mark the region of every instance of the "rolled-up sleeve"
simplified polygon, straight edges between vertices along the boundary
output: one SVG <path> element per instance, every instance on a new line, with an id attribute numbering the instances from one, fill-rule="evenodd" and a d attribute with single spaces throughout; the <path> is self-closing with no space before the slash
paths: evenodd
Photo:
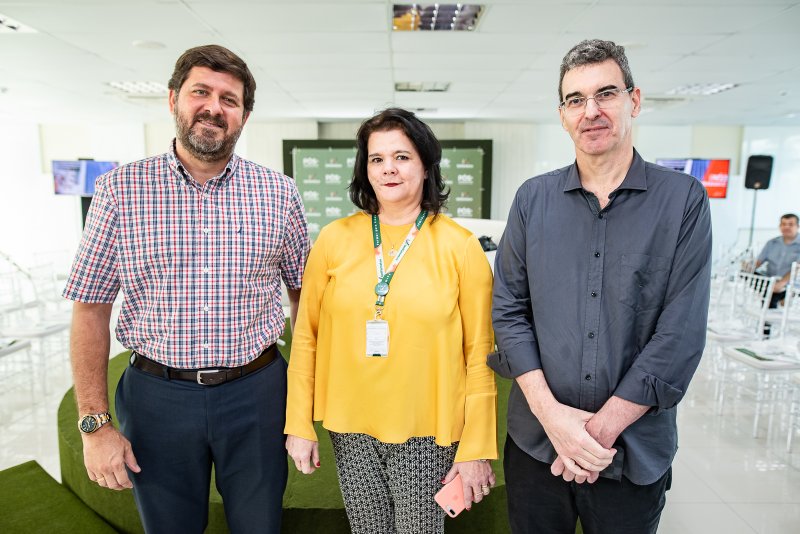
<path id="1" fill-rule="evenodd" d="M 655 333 L 637 357 L 616 388 L 614 395 L 641 405 L 654 407 L 654 413 L 674 407 L 683 397 L 700 360 L 705 345 L 706 327 L 709 299 L 712 238 L 709 202 L 706 194 L 699 182 L 692 190 L 686 206 L 668 282 L 665 303 L 656 325 Z"/>
<path id="2" fill-rule="evenodd" d="M 497 250 L 495 261 L 495 276 L 492 307 L 492 319 L 498 347 L 498 351 L 489 355 L 486 363 L 503 378 L 514 378 L 525 373 L 542 367 L 532 314 L 530 288 L 526 258 L 526 243 L 528 208 L 527 188 L 520 188 L 511 207 L 506 228 Z"/>

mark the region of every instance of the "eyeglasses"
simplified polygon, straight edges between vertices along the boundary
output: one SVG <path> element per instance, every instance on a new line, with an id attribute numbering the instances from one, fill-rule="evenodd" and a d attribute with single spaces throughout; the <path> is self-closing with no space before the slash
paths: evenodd
<path id="1" fill-rule="evenodd" d="M 602 109 L 614 106 L 619 96 L 624 93 L 628 93 L 632 91 L 634 87 L 629 87 L 624 89 L 616 88 L 611 88 L 601 91 L 590 97 L 578 96 L 573 96 L 563 101 L 559 104 L 559 108 L 563 108 L 567 114 L 575 114 L 579 113 L 583 110 L 590 99 L 595 101 L 596 106 Z"/>

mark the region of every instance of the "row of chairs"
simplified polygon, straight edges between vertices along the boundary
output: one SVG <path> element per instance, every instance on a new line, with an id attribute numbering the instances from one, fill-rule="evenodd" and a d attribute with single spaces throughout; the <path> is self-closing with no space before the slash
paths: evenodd
<path id="1" fill-rule="evenodd" d="M 32 401 L 37 389 L 43 394 L 49 394 L 48 373 L 54 366 L 65 364 L 66 360 L 67 331 L 70 323 L 70 305 L 59 295 L 63 285 L 63 276 L 58 276 L 68 265 L 57 268 L 55 263 L 42 261 L 28 267 L 0 250 L 0 382 L 0 395 L 9 394 L 21 390 L 28 390 Z M 3 402 L 1 406 L 10 408 L 8 402 Z M 2 412 L 0 416 L 9 415 Z"/>
<path id="2" fill-rule="evenodd" d="M 782 417 L 780 427 L 787 430 L 786 449 L 791 452 L 793 439 L 800 421 L 800 333 L 800 273 L 796 262 L 792 267 L 784 299 L 778 308 L 770 308 L 775 290 L 776 279 L 750 272 L 729 270 L 719 273 L 715 280 L 707 334 L 714 358 L 718 412 L 722 414 L 733 390 L 734 398 L 752 402 L 754 413 L 752 424 L 752 436 L 758 438 L 762 413 L 768 413 L 767 434 L 772 433 L 776 416 Z"/>

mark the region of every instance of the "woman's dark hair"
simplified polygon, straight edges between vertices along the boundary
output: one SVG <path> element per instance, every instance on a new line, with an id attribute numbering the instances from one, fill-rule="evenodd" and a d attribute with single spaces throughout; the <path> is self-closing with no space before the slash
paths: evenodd
<path id="1" fill-rule="evenodd" d="M 368 158 L 368 141 L 371 134 L 380 131 L 400 130 L 410 139 L 419 154 L 425 171 L 421 207 L 431 213 L 435 219 L 442 210 L 449 195 L 442 178 L 440 164 L 442 151 L 440 143 L 429 127 L 411 112 L 400 108 L 387 108 L 363 122 L 357 133 L 357 151 L 352 180 L 348 188 L 350 198 L 355 205 L 370 214 L 379 214 L 379 202 L 369 181 L 367 172 Z"/>
<path id="2" fill-rule="evenodd" d="M 218 45 L 205 45 L 186 50 L 177 61 L 172 75 L 168 83 L 168 88 L 177 93 L 188 77 L 189 73 L 193 67 L 207 67 L 213 71 L 227 73 L 239 79 L 243 84 L 243 103 L 244 113 L 252 112 L 254 105 L 254 98 L 256 87 L 256 83 L 252 74 L 245 62 L 238 56 L 226 48 Z"/>

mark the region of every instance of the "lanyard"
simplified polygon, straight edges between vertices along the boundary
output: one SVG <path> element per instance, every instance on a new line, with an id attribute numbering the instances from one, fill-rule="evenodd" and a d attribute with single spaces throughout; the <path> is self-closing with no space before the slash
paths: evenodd
<path id="1" fill-rule="evenodd" d="M 376 306 L 376 317 L 380 317 L 385 300 L 385 298 L 389 291 L 389 285 L 398 265 L 422 227 L 428 215 L 427 210 L 422 210 L 416 219 L 414 226 L 410 229 L 397 254 L 392 262 L 387 269 L 385 269 L 382 249 L 379 217 L 375 214 L 372 215 L 372 228 L 376 267 L 376 271 L 378 282 L 375 287 L 375 292 L 377 297 Z"/>

